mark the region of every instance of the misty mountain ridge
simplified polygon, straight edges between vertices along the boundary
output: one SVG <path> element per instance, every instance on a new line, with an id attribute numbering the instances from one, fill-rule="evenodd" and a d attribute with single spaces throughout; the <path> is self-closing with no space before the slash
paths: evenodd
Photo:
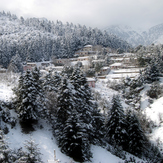
<path id="1" fill-rule="evenodd" d="M 138 46 L 139 45 L 149 45 L 153 43 L 156 44 L 162 44 L 163 42 L 163 24 L 159 24 L 159 25 L 154 26 L 145 31 L 144 31 L 140 29 L 138 30 L 126 25 L 112 25 L 108 27 L 107 26 L 104 30 L 108 32 L 108 34 L 113 34 L 122 39 L 126 41 L 134 47 Z"/>

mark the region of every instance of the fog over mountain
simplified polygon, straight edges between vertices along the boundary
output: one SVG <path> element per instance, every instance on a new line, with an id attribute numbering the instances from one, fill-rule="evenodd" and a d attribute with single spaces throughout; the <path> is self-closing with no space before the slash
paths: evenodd
<path id="1" fill-rule="evenodd" d="M 154 26 L 145 31 L 141 30 L 137 30 L 132 28 L 128 26 L 120 25 L 113 25 L 108 27 L 103 30 L 106 30 L 109 34 L 113 34 L 122 39 L 126 41 L 134 47 L 138 46 L 139 45 L 149 45 L 153 43 L 156 44 L 162 44 L 163 42 L 163 24 L 159 24 L 159 25 Z"/>

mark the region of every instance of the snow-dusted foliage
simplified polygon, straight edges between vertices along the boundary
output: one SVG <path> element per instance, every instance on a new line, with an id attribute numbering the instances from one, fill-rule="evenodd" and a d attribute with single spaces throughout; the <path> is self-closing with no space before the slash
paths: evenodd
<path id="1" fill-rule="evenodd" d="M 133 154 L 140 157 L 141 156 L 142 156 L 144 151 L 145 151 L 147 147 L 148 141 L 140 124 L 139 120 L 137 116 L 134 112 L 132 113 L 130 109 L 127 113 L 127 118 L 128 126 L 127 130 L 129 138 L 128 136 L 128 146 L 127 151 L 128 151 Z"/>
<path id="2" fill-rule="evenodd" d="M 54 56 L 58 58 L 62 58 L 73 57 L 75 51 L 81 48 L 87 44 L 98 45 L 102 45 L 105 47 L 109 47 L 113 49 L 116 49 L 120 48 L 125 50 L 129 48 L 129 44 L 121 40 L 117 37 L 106 33 L 96 28 L 97 29 L 88 28 L 84 26 L 79 25 L 77 26 L 70 23 L 63 24 L 60 20 L 55 23 L 47 20 L 48 19 L 30 18 L 25 20 L 22 16 L 19 20 L 15 15 L 14 17 L 10 14 L 0 13 L 0 26 L 1 24 L 0 33 L 1 37 L 0 38 L 0 64 L 7 68 L 9 64 L 11 59 L 11 58 L 17 54 L 20 56 L 22 61 L 36 61 L 49 60 Z"/>
<path id="3" fill-rule="evenodd" d="M 159 97 L 162 92 L 163 94 L 163 90 L 159 83 L 160 82 L 153 82 L 151 85 L 150 90 L 147 91 L 147 95 L 151 98 L 156 98 L 157 99 Z"/>
<path id="4" fill-rule="evenodd" d="M 60 148 L 61 146 L 61 151 L 71 157 L 76 161 L 80 161 L 81 162 L 85 161 L 89 161 L 91 157 L 90 147 L 90 143 L 88 137 L 89 137 L 89 133 L 87 127 L 87 126 L 82 119 L 81 114 L 80 114 L 75 110 L 73 110 L 71 115 L 68 118 L 65 123 L 60 140 L 59 145 Z"/>
<path id="5" fill-rule="evenodd" d="M 41 156 L 40 149 L 38 147 L 38 143 L 37 145 L 31 137 L 30 140 L 26 140 L 25 145 L 24 143 L 25 151 L 19 150 L 18 153 L 19 151 L 18 156 L 20 153 L 20 155 L 17 161 L 16 161 L 17 163 L 21 162 L 32 163 L 43 163 L 42 159 L 41 161 Z"/>
<path id="6" fill-rule="evenodd" d="M 3 163 L 12 163 L 13 162 L 12 158 L 13 159 L 12 155 L 12 151 L 11 150 L 7 144 L 7 142 L 6 142 L 4 134 L 2 130 L 0 130 L 0 162 Z"/>
<path id="7" fill-rule="evenodd" d="M 97 106 L 92 97 L 91 91 L 87 83 L 85 76 L 81 72 L 79 68 L 75 68 L 71 76 L 70 77 L 64 76 L 60 87 L 58 93 L 57 107 L 56 118 L 56 122 L 54 126 L 55 135 L 58 141 L 59 146 L 63 152 L 77 160 L 83 161 L 90 160 L 91 155 L 90 150 L 90 144 L 92 143 L 100 145 L 102 140 L 103 135 L 102 130 L 104 120 L 102 116 L 97 109 Z M 76 155 L 73 154 L 76 148 Z"/>
<path id="8" fill-rule="evenodd" d="M 117 145 L 123 148 L 123 149 L 127 149 L 127 145 L 128 137 L 129 136 L 127 130 L 128 125 L 123 108 L 121 104 L 120 99 L 118 95 L 114 95 L 112 101 L 112 106 L 110 110 L 110 113 L 108 113 L 108 117 L 107 122 L 105 128 L 106 126 L 106 134 L 105 136 L 109 143 L 115 146 Z"/>
<path id="9" fill-rule="evenodd" d="M 11 58 L 8 68 L 8 70 L 6 71 L 11 72 L 18 73 L 19 72 L 23 72 L 23 67 L 22 63 L 21 58 L 18 53 L 18 52 Z"/>
<path id="10" fill-rule="evenodd" d="M 56 71 L 54 75 L 53 76 L 51 69 L 44 78 L 43 81 L 43 89 L 44 89 L 46 93 L 54 91 L 55 92 L 59 91 L 58 90 L 58 88 L 61 82 L 61 77 L 59 73 L 57 72 Z"/>
<path id="11" fill-rule="evenodd" d="M 32 71 L 27 71 L 25 74 L 20 76 L 18 87 L 14 89 L 15 95 L 16 95 L 15 100 L 16 106 L 16 110 L 21 121 L 24 122 L 29 121 L 27 122 L 32 123 L 32 121 L 38 120 L 38 117 L 40 117 L 42 112 L 44 108 L 42 104 L 42 100 L 43 96 L 41 86 L 40 88 L 39 75 L 35 72 L 37 71 L 30 72 Z"/>

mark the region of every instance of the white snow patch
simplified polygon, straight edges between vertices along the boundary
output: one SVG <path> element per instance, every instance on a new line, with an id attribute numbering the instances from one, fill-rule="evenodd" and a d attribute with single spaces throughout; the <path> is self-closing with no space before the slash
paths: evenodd
<path id="1" fill-rule="evenodd" d="M 5 101 L 5 102 L 10 101 L 13 96 L 13 94 L 12 87 L 11 87 L 6 84 L 0 84 L 0 100 Z"/>

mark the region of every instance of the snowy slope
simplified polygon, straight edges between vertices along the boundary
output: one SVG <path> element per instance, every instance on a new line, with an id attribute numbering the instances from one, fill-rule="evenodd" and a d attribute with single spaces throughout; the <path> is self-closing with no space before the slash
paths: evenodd
<path id="1" fill-rule="evenodd" d="M 12 88 L 11 87 L 6 85 L 7 84 L 0 84 L 0 100 L 5 101 L 5 102 L 11 100 L 12 96 L 12 89 L 11 91 Z"/>
<path id="2" fill-rule="evenodd" d="M 68 163 L 73 162 L 75 163 L 72 159 L 60 152 L 60 150 L 57 145 L 54 137 L 53 137 L 50 125 L 49 125 L 46 121 L 42 120 L 38 123 L 44 127 L 40 129 L 37 125 L 37 130 L 34 131 L 29 134 L 25 134 L 21 132 L 21 128 L 18 122 L 14 129 L 10 129 L 9 133 L 7 135 L 7 140 L 11 149 L 17 149 L 24 146 L 25 140 L 29 140 L 30 138 L 31 137 L 39 147 L 42 154 L 42 160 L 46 163 L 47 163 L 47 160 L 53 160 L 54 158 L 54 148 L 56 151 L 56 158 L 60 160 L 63 163 L 67 162 Z M 160 114 L 162 114 L 163 116 L 163 109 L 162 111 L 163 103 L 163 97 L 162 97 L 157 100 L 155 100 L 153 104 L 149 107 L 148 106 L 144 104 L 144 110 L 151 119 L 155 122 L 156 122 L 157 126 L 153 131 L 151 135 L 151 139 L 156 142 L 158 138 L 163 142 L 163 118 L 161 123 Z M 92 157 L 91 162 L 96 163 L 124 163 L 124 160 L 121 159 L 113 155 L 109 152 L 101 147 L 92 145 L 91 150 L 93 154 L 93 159 Z M 118 92 L 112 90 L 108 88 L 106 83 L 105 82 L 107 79 L 104 80 L 99 80 L 97 81 L 95 90 L 101 93 L 101 94 L 103 98 L 108 98 L 108 100 L 111 100 L 112 96 Z M 6 82 L 6 84 L 4 83 L 0 83 L 0 100 L 8 101 L 13 95 L 12 91 L 12 87 L 9 87 Z M 145 94 L 146 90 L 145 89 L 143 93 L 142 91 L 142 95 L 145 99 L 144 103 L 146 103 L 146 96 Z M 146 89 L 149 89 L 149 86 L 147 84 Z M 143 161 L 138 159 L 137 159 L 137 161 Z M 122 105 L 125 107 L 125 104 Z M 129 157 L 131 156 L 130 154 Z"/>
<path id="3" fill-rule="evenodd" d="M 156 127 L 157 128 L 154 128 L 152 135 L 151 134 L 152 139 L 156 141 L 158 139 L 160 139 L 162 142 L 163 144 L 163 97 L 162 97 L 158 99 L 151 105 L 152 106 L 146 108 L 144 112 L 145 112 L 150 119 L 155 123 Z"/>
<path id="4" fill-rule="evenodd" d="M 56 143 L 55 139 L 52 134 L 51 128 L 46 121 L 43 120 L 38 123 L 44 127 L 41 129 L 37 128 L 37 130 L 32 132 L 29 134 L 25 134 L 21 132 L 21 128 L 19 124 L 19 122 L 12 130 L 11 128 L 9 132 L 7 135 L 7 140 L 11 149 L 17 149 L 21 147 L 24 147 L 25 140 L 30 140 L 30 137 L 33 139 L 40 149 L 41 154 L 42 152 L 42 159 L 44 163 L 47 163 L 47 160 L 54 160 L 54 148 L 56 151 L 56 158 L 60 160 L 61 162 L 62 163 L 68 163 L 73 162 L 75 163 L 72 159 L 62 153 L 61 152 Z M 108 163 L 108 161 L 112 163 L 124 162 L 121 159 L 111 154 L 111 153 L 104 149 L 100 147 L 96 146 L 92 146 L 91 148 L 93 155 L 92 162 L 95 163 Z M 1 83 L 0 84 L 0 100 L 2 100 L 6 101 L 12 97 L 13 96 L 12 87 L 8 87 L 7 84 Z"/>

